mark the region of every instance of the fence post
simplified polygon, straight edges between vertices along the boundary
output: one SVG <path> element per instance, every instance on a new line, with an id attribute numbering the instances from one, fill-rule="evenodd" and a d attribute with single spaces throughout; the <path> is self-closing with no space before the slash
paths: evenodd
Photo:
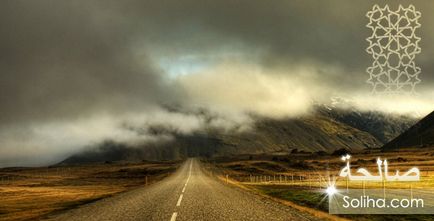
<path id="1" fill-rule="evenodd" d="M 309 189 L 311 189 L 311 185 L 310 174 L 308 174 L 308 181 Z"/>
<path id="2" fill-rule="evenodd" d="M 413 193 L 412 184 L 410 184 L 410 199 L 413 200 Z"/>

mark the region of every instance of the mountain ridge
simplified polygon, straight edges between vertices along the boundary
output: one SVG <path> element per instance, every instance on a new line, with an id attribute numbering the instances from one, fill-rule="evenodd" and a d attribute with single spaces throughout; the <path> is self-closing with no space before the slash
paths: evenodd
<path id="1" fill-rule="evenodd" d="M 434 146 L 434 111 L 433 111 L 404 132 L 400 135 L 389 142 L 382 147 L 383 150 L 390 150 L 407 147 L 413 147 L 417 146 L 419 147 L 430 146 Z"/>
<path id="2" fill-rule="evenodd" d="M 404 116 L 391 116 L 378 112 L 360 112 L 348 109 L 326 107 L 318 105 L 311 113 L 301 117 L 276 119 L 257 116 L 251 130 L 237 133 L 225 132 L 214 129 L 207 129 L 189 134 L 170 133 L 173 139 L 167 142 L 151 144 L 145 144 L 131 147 L 125 144 L 118 144 L 114 142 L 106 142 L 95 148 L 91 148 L 81 153 L 76 154 L 66 159 L 63 163 L 73 163 L 107 161 L 128 161 L 174 159 L 195 156 L 202 156 L 206 157 L 248 154 L 258 154 L 289 153 L 295 150 L 309 152 L 332 152 L 339 149 L 345 149 L 351 151 L 362 151 L 366 149 L 379 148 L 385 143 L 410 127 L 417 120 Z"/>

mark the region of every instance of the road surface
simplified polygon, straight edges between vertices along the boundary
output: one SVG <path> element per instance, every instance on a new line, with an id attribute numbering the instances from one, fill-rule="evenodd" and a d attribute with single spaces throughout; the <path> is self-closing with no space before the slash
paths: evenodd
<path id="1" fill-rule="evenodd" d="M 205 220 L 209 221 L 220 220 L 313 220 L 318 219 L 292 208 L 264 198 L 258 195 L 225 184 L 202 172 L 200 161 L 193 159 L 188 159 L 180 168 L 176 173 L 157 183 L 95 202 L 66 212 L 50 219 L 52 220 L 78 220 L 76 221 L 97 220 L 105 221 L 112 220 L 121 220 L 125 221 L 134 220 L 146 221 L 150 220 L 161 221 Z"/>

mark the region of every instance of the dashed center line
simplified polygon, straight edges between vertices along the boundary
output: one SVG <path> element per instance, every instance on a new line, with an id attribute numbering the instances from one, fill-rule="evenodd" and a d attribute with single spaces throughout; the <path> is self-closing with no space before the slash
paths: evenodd
<path id="1" fill-rule="evenodd" d="M 182 190 L 182 192 L 177 202 L 176 206 L 179 207 L 181 204 L 183 197 L 183 193 L 184 193 L 191 176 L 192 162 L 192 160 L 190 163 L 188 177 L 184 186 Z M 174 212 L 171 217 L 170 221 L 176 221 L 176 218 L 178 214 L 177 212 Z"/>
<path id="2" fill-rule="evenodd" d="M 180 206 L 183 196 L 183 194 L 181 194 L 176 205 L 176 206 Z"/>
<path id="3" fill-rule="evenodd" d="M 170 221 L 175 221 L 177 216 L 177 212 L 175 212 L 171 215 L 173 216 L 171 217 Z"/>

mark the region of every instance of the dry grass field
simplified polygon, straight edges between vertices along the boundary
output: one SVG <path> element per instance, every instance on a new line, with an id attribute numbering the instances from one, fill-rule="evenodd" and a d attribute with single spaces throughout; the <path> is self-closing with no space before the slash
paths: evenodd
<path id="1" fill-rule="evenodd" d="M 409 148 L 391 152 L 382 152 L 378 150 L 367 151 L 362 153 L 355 153 L 351 155 L 351 170 L 354 176 L 358 168 L 365 168 L 374 175 L 378 175 L 378 168 L 376 162 L 378 157 L 388 160 L 390 175 L 394 175 L 397 169 L 402 174 L 414 167 L 420 168 L 420 181 L 414 182 L 376 182 L 346 181 L 346 178 L 339 177 L 339 172 L 345 165 L 340 155 L 297 153 L 298 154 L 272 156 L 262 155 L 243 156 L 230 159 L 214 159 L 208 161 L 210 171 L 223 177 L 228 177 L 231 181 L 263 194 L 279 199 L 286 200 L 301 206 L 314 209 L 318 211 L 328 212 L 328 206 L 324 191 L 331 180 L 340 191 L 347 187 L 351 189 L 374 188 L 382 188 L 384 184 L 387 189 L 417 189 L 434 188 L 434 147 L 425 148 Z M 429 215 L 342 215 L 340 217 L 357 220 L 434 220 L 434 216 Z"/>
<path id="2" fill-rule="evenodd" d="M 49 215 L 106 197 L 141 186 L 148 185 L 161 179 L 176 170 L 179 162 L 144 162 L 131 164 L 125 163 L 113 163 L 97 164 L 78 166 L 63 166 L 32 168 L 8 168 L 0 169 L 0 220 L 30 220 L 41 219 Z"/>
<path id="3" fill-rule="evenodd" d="M 304 153 L 297 154 L 272 156 L 267 155 L 249 156 L 245 156 L 229 159 L 215 159 L 208 161 L 217 169 L 219 173 L 228 174 L 231 178 L 242 182 L 255 184 L 259 183 L 264 185 L 281 184 L 317 187 L 323 187 L 327 184 L 328 180 L 335 180 L 338 187 L 346 186 L 346 179 L 338 176 L 341 169 L 346 165 L 341 159 L 341 155 L 312 154 Z M 434 187 L 434 147 L 429 148 L 410 148 L 392 152 L 382 152 L 375 150 L 352 154 L 350 163 L 352 174 L 355 175 L 358 168 L 365 168 L 374 175 L 378 175 L 378 169 L 376 161 L 379 156 L 383 160 L 387 159 L 389 166 L 389 175 L 394 175 L 397 169 L 402 174 L 416 166 L 420 171 L 420 182 L 411 182 L 413 188 Z M 401 188 L 403 184 L 408 186 L 409 182 L 386 182 L 387 188 Z M 365 188 L 373 188 L 382 187 L 383 182 L 370 182 L 365 184 Z M 349 188 L 356 188 L 362 185 L 362 181 L 349 181 Z"/>
<path id="4" fill-rule="evenodd" d="M 0 169 L 0 220 L 31 220 L 40 219 L 111 195 L 156 182 L 176 170 L 180 162 L 107 163 L 101 164 L 93 164 L 77 166 L 61 166 L 30 168 L 8 168 Z M 336 180 L 336 184 L 339 189 L 346 188 L 347 183 L 345 179 L 338 177 L 340 169 L 345 166 L 338 155 L 299 153 L 295 153 L 288 155 L 249 155 L 233 158 L 215 158 L 207 161 L 210 172 L 221 175 L 250 188 L 276 198 L 287 200 L 303 206 L 323 211 L 327 211 L 327 206 L 318 202 L 323 196 L 317 191 L 326 188 L 329 179 Z M 389 173 L 393 174 L 398 169 L 402 173 L 413 167 L 418 167 L 421 172 L 421 182 L 411 182 L 411 188 L 419 188 L 434 187 L 434 147 L 430 148 L 412 148 L 391 152 L 372 151 L 352 154 L 351 163 L 352 172 L 361 167 L 368 169 L 376 176 L 377 172 L 376 157 L 389 160 Z M 348 217 L 344 218 L 363 220 L 387 220 L 392 219 L 401 220 L 407 216 L 368 216 Z M 409 182 L 386 182 L 387 188 L 409 188 Z M 380 182 L 370 182 L 364 184 L 365 188 L 381 188 L 384 184 Z M 362 188 L 363 183 L 352 181 L 348 183 L 349 188 Z M 417 220 L 433 219 L 431 216 L 412 216 L 408 219 Z"/>

